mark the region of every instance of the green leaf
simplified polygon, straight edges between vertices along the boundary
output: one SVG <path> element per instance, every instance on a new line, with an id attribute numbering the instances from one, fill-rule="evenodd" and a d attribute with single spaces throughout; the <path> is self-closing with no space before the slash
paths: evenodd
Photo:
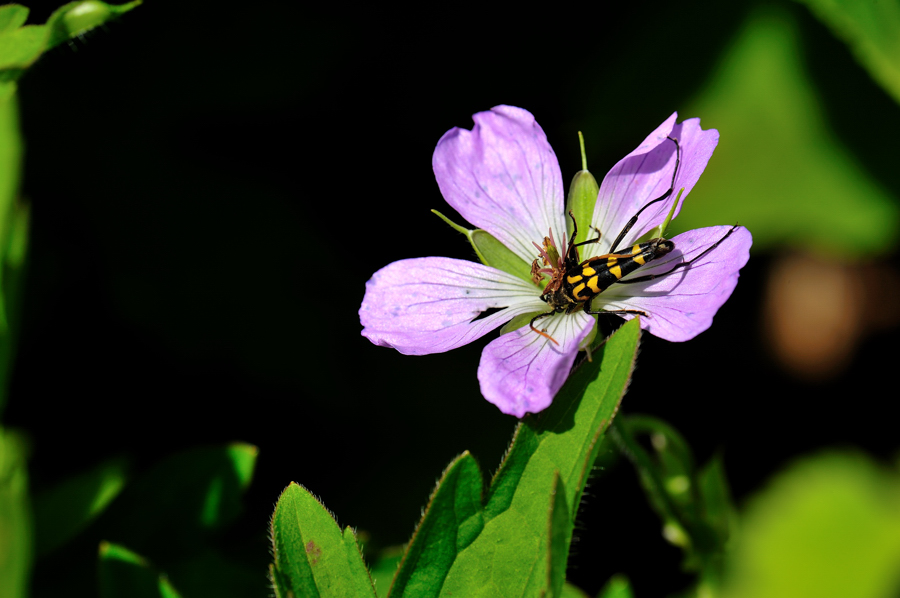
<path id="1" fill-rule="evenodd" d="M 379 598 L 385 598 L 389 593 L 394 578 L 398 570 L 404 554 L 404 550 L 400 547 L 393 547 L 383 551 L 378 560 L 374 565 L 370 567 L 370 575 L 375 586 L 376 593 Z"/>
<path id="2" fill-rule="evenodd" d="M 86 0 L 78 2 L 71 2 L 57 9 L 50 17 L 45 25 L 31 25 L 21 26 L 27 16 L 27 9 L 12 5 L 0 13 L 0 81 L 12 81 L 18 78 L 45 52 L 70 39 L 81 36 L 90 30 L 132 9 L 140 4 L 140 0 L 122 5 L 112 5 L 96 0 Z"/>
<path id="3" fill-rule="evenodd" d="M 633 370 L 640 330 L 637 319 L 624 324 L 595 354 L 593 362 L 587 362 L 574 371 L 549 408 L 536 416 L 529 416 L 518 426 L 512 445 L 492 482 L 483 513 L 484 527 L 474 542 L 457 556 L 442 588 L 441 596 L 535 596 L 548 591 L 556 581 L 549 562 L 565 562 L 571 538 L 574 516 L 599 446 L 599 441 L 615 414 Z M 556 521 L 551 528 L 549 520 L 557 510 L 549 507 L 561 499 L 566 506 L 568 523 L 562 530 Z M 564 546 L 565 554 L 552 554 L 552 548 Z M 558 486 L 561 490 L 558 496 L 553 493 Z"/>
<path id="4" fill-rule="evenodd" d="M 431 497 L 421 520 L 406 551 L 389 593 L 391 597 L 407 596 L 411 597 L 439 595 L 445 578 L 459 553 L 467 548 L 483 529 L 482 508 L 483 485 L 481 472 L 475 460 L 468 452 L 464 452 L 448 466 Z"/>
<path id="5" fill-rule="evenodd" d="M 277 598 L 306 596 L 327 598 L 375 596 L 375 590 L 364 564 L 353 532 L 348 526 L 342 534 L 336 522 L 322 504 L 299 484 L 291 483 L 279 498 L 271 523 L 271 534 L 273 542 L 274 563 L 270 568 L 274 588 Z"/>
<path id="6" fill-rule="evenodd" d="M 548 564 L 550 572 L 550 596 L 558 596 L 562 591 L 564 583 L 573 521 L 570 515 L 564 485 L 557 471 L 554 480 L 552 490 L 548 534 L 550 541 Z"/>
<path id="7" fill-rule="evenodd" d="M 26 462 L 26 444 L 23 438 L 18 434 L 0 427 L 0 596 L 12 598 L 24 598 L 28 595 L 27 591 L 32 559 L 32 529 L 28 495 L 28 482 Z"/>
<path id="8" fill-rule="evenodd" d="M 250 444 L 234 443 L 226 446 L 194 449 L 167 458 L 128 485 L 102 516 L 104 529 L 115 530 L 117 541 L 150 555 L 167 555 L 172 561 L 176 555 L 187 555 L 196 550 L 198 542 L 210 532 L 222 528 L 236 518 L 242 510 L 241 497 L 250 482 L 258 449 Z"/>
<path id="9" fill-rule="evenodd" d="M 798 461 L 774 478 L 764 490 L 750 500 L 742 519 L 741 533 L 728 560 L 729 582 L 723 595 L 727 598 L 792 598 L 805 597 L 828 598 L 873 598 L 900 595 L 900 473 L 886 469 L 864 455 L 846 452 L 821 454 Z"/>
<path id="10" fill-rule="evenodd" d="M 23 25 L 27 19 L 29 13 L 29 9 L 23 6 L 14 4 L 0 6 L 0 33 L 2 33 L 16 29 Z"/>
<path id="11" fill-rule="evenodd" d="M 518 277 L 528 282 L 532 282 L 531 271 L 531 264 L 525 262 L 494 237 L 485 231 L 480 229 L 471 230 L 458 225 L 436 210 L 431 210 L 452 228 L 467 237 L 475 251 L 480 261 L 484 264 Z"/>
<path id="12" fill-rule="evenodd" d="M 142 557 L 122 546 L 107 542 L 101 542 L 99 550 L 99 574 L 101 598 L 180 598 L 179 594 L 169 582 L 165 575 L 159 573 Z"/>
<path id="13" fill-rule="evenodd" d="M 589 598 L 587 594 L 578 587 L 568 583 L 565 583 L 560 594 L 559 593 L 559 598 Z"/>
<path id="14" fill-rule="evenodd" d="M 873 1 L 843 0 L 800 0 L 824 23 L 830 28 L 834 34 L 848 45 L 859 63 L 867 69 L 872 78 L 882 86 L 896 101 L 900 102 L 900 4 L 895 0 Z"/>
<path id="15" fill-rule="evenodd" d="M 131 10 L 141 4 L 142 0 L 138 0 L 120 5 L 111 5 L 98 0 L 86 0 L 82 1 L 71 2 L 57 9 L 50 17 L 47 22 L 47 26 L 50 31 L 45 51 L 70 39 L 81 36 L 92 29 L 105 23 L 122 14 Z"/>
<path id="16" fill-rule="evenodd" d="M 0 98 L 0 411 L 4 407 L 9 384 L 9 373 L 16 345 L 24 277 L 24 267 L 30 217 L 28 206 L 17 200 L 20 180 L 22 157 L 22 141 L 19 128 L 16 96 L 12 95 L 6 99 Z"/>
<path id="17" fill-rule="evenodd" d="M 682 115 L 701 116 L 704 128 L 718 128 L 722 137 L 711 161 L 671 227 L 680 231 L 706 226 L 739 222 L 753 233 L 755 251 L 787 245 L 849 258 L 881 253 L 893 245 L 900 229 L 900 212 L 896 201 L 867 174 L 866 170 L 831 132 L 810 76 L 801 60 L 800 33 L 789 12 L 768 4 L 752 11 L 734 44 L 723 57 L 714 76 Z"/>
<path id="18" fill-rule="evenodd" d="M 683 549 L 685 554 L 684 569 L 701 573 L 701 582 L 710 588 L 717 587 L 721 576 L 722 558 L 733 521 L 729 494 L 721 463 L 715 461 L 699 475 L 696 470 L 692 453 L 686 442 L 674 428 L 661 420 L 646 416 L 630 416 L 626 418 L 619 417 L 613 424 L 613 438 L 635 466 L 649 501 L 663 523 L 662 535 L 671 543 Z M 645 449 L 640 436 L 648 436 L 650 450 Z"/>
<path id="19" fill-rule="evenodd" d="M 120 460 L 113 460 L 102 464 L 62 482 L 51 489 L 44 492 L 36 497 L 34 503 L 35 531 L 35 544 L 37 556 L 42 556 L 59 547 L 74 537 L 94 519 L 119 493 L 125 485 L 126 475 L 126 463 Z"/>
<path id="20" fill-rule="evenodd" d="M 598 598 L 634 598 L 629 581 L 624 575 L 614 575 L 605 585 L 598 595 Z"/>

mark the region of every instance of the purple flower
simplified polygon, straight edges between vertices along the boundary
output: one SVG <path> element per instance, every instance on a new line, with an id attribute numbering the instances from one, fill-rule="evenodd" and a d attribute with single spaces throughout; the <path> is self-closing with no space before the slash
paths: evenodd
<path id="1" fill-rule="evenodd" d="M 442 257 L 427 257 L 397 261 L 379 270 L 369 279 L 360 312 L 363 335 L 378 345 L 392 347 L 405 354 L 418 355 L 442 352 L 470 343 L 515 317 L 518 327 L 487 344 L 477 373 L 484 397 L 504 412 L 519 417 L 546 409 L 568 375 L 578 351 L 594 329 L 597 318 L 579 308 L 570 313 L 556 313 L 537 322 L 546 334 L 536 333 L 528 324 L 532 316 L 550 311 L 541 287 L 526 278 L 478 263 Z M 433 169 L 443 197 L 460 215 L 501 242 L 527 266 L 535 261 L 546 237 L 566 243 L 573 220 L 566 219 L 564 187 L 558 161 L 543 132 L 529 112 L 507 105 L 474 115 L 475 127 L 470 131 L 454 127 L 439 140 L 433 156 Z M 691 191 L 719 141 L 717 130 L 701 130 L 698 118 L 676 124 L 674 113 L 607 174 L 600 187 L 591 223 L 577 223 L 601 231 L 601 241 L 580 247 L 581 260 L 609 253 L 613 241 L 633 215 L 669 189 L 676 164 L 676 144 L 666 137 L 679 140 L 681 156 L 671 196 L 646 208 L 618 246 L 616 252 L 629 251 L 636 241 L 665 221 L 680 188 L 682 201 Z M 687 266 L 659 278 L 632 284 L 613 284 L 594 298 L 592 309 L 642 311 L 641 328 L 670 341 L 686 341 L 708 328 L 715 313 L 735 289 L 740 269 L 748 260 L 751 234 L 739 226 L 721 244 Z M 663 273 L 698 256 L 723 237 L 730 227 L 719 226 L 688 231 L 671 239 L 676 249 L 622 279 Z"/>

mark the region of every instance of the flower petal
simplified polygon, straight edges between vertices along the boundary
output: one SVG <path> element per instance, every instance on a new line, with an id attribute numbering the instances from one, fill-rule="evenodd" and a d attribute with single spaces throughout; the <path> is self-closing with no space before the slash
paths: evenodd
<path id="1" fill-rule="evenodd" d="M 475 127 L 470 131 L 458 128 L 451 129 L 439 140 L 433 156 L 433 167 L 438 184 L 445 199 L 468 222 L 487 231 L 529 264 L 536 256 L 532 242 L 540 243 L 551 228 L 557 241 L 561 243 L 566 233 L 564 214 L 564 190 L 558 161 L 543 132 L 530 113 L 522 109 L 508 106 L 497 106 L 490 111 L 474 114 Z"/>
<path id="2" fill-rule="evenodd" d="M 668 275 L 647 282 L 631 284 L 614 284 L 601 295 L 606 310 L 629 309 L 646 311 L 650 317 L 641 317 L 641 327 L 656 336 L 672 341 L 686 341 L 707 329 L 711 324 L 714 315 L 729 297 L 736 286 L 740 269 L 747 263 L 752 237 L 747 228 L 739 227 L 718 246 L 697 261 Z M 723 237 L 730 227 L 717 226 L 689 231 L 672 238 L 676 248 L 673 252 L 641 269 L 625 279 L 665 272 L 678 263 L 692 259 Z M 623 317 L 629 319 L 635 316 L 629 314 Z M 595 300 L 595 310 L 599 301 Z"/>
<path id="3" fill-rule="evenodd" d="M 559 342 L 558 346 L 526 326 L 502 336 L 488 344 L 483 351 L 478 370 L 478 376 L 483 396 L 505 413 L 521 418 L 527 413 L 536 413 L 546 408 L 566 380 L 573 364 L 579 345 L 591 330 L 595 322 L 592 317 L 581 311 L 573 314 L 558 314 L 540 322 L 554 339 Z"/>
<path id="4" fill-rule="evenodd" d="M 547 305 L 539 300 L 540 291 L 536 286 L 496 269 L 473 262 L 440 257 L 426 257 L 395 262 L 377 271 L 366 284 L 366 292 L 359 312 L 363 335 L 377 345 L 393 347 L 402 353 L 419 355 L 444 352 L 471 342 L 519 314 L 545 310 Z M 506 308 L 478 319 L 474 319 L 490 308 Z"/>
<path id="5" fill-rule="evenodd" d="M 675 144 L 665 138 L 670 136 L 679 140 L 681 157 L 672 195 L 666 200 L 653 205 L 646 210 L 620 244 L 618 248 L 629 247 L 636 240 L 663 222 L 681 188 L 685 189 L 675 215 L 703 172 L 718 142 L 718 133 L 715 129 L 701 130 L 699 119 L 690 119 L 675 125 L 676 112 L 643 141 L 641 145 L 613 167 L 602 181 L 592 224 L 602 232 L 601 243 L 584 246 L 583 257 L 591 257 L 609 252 L 611 245 L 630 218 L 649 202 L 661 196 L 669 189 L 676 158 Z"/>

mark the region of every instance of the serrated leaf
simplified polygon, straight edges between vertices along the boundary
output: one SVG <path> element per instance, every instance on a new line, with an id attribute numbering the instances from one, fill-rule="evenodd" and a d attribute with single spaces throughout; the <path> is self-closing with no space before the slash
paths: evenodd
<path id="1" fill-rule="evenodd" d="M 99 551 L 99 577 L 101 598 L 180 598 L 179 594 L 164 575 L 155 570 L 145 559 L 136 553 L 120 545 L 102 541 Z"/>
<path id="2" fill-rule="evenodd" d="M 70 540 L 93 520 L 117 496 L 124 486 L 126 479 L 126 463 L 121 460 L 113 460 L 101 464 L 88 471 L 69 478 L 37 496 L 34 501 L 35 535 L 35 551 L 38 556 L 45 555 Z"/>
<path id="3" fill-rule="evenodd" d="M 787 245 L 846 258 L 861 257 L 883 252 L 893 245 L 900 229 L 900 211 L 894 198 L 868 175 L 863 165 L 832 134 L 811 77 L 801 59 L 800 33 L 791 13 L 774 5 L 764 5 L 753 10 L 707 85 L 682 115 L 702 117 L 703 128 L 717 128 L 723 135 L 712 159 L 672 226 L 671 234 L 705 226 L 738 222 L 753 232 L 754 251 Z"/>
<path id="4" fill-rule="evenodd" d="M 292 482 L 284 491 L 279 499 L 271 522 L 274 562 L 270 569 L 277 598 L 310 597 L 332 598 L 375 596 L 375 590 L 364 564 L 353 532 L 349 527 L 342 533 L 336 522 L 324 506 L 303 487 Z"/>
<path id="5" fill-rule="evenodd" d="M 813 13 L 832 30 L 834 34 L 848 45 L 859 63 L 867 69 L 871 77 L 883 87 L 896 101 L 900 103 L 900 4 L 895 0 L 873 1 L 843 0 L 799 0 L 808 6 Z"/>
<path id="6" fill-rule="evenodd" d="M 420 522 L 404 555 L 389 594 L 392 598 L 438 596 L 445 578 L 457 556 L 476 538 L 483 528 L 482 511 L 482 495 L 483 489 L 482 474 L 475 460 L 468 452 L 464 452 L 449 465 L 438 483 Z"/>
<path id="7" fill-rule="evenodd" d="M 519 425 L 511 447 L 492 483 L 484 510 L 485 527 L 475 540 L 454 562 L 442 588 L 441 596 L 475 596 L 530 597 L 549 590 L 551 546 L 570 544 L 574 515 L 599 446 L 599 440 L 612 420 L 631 375 L 640 332 L 639 322 L 632 320 L 621 327 L 595 355 L 593 362 L 586 362 L 572 374 L 549 409 L 536 416 L 529 416 Z M 548 521 L 548 499 L 552 496 L 557 475 L 568 512 L 568 522 L 561 536 L 550 537 Z"/>

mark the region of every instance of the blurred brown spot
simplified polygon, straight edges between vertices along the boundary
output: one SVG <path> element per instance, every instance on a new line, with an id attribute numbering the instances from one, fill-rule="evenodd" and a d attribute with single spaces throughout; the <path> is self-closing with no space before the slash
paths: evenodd
<path id="1" fill-rule="evenodd" d="M 900 295 L 900 279 L 896 270 L 881 263 L 847 263 L 807 254 L 790 254 L 776 259 L 769 274 L 763 309 L 766 340 L 776 359 L 784 368 L 801 378 L 820 381 L 835 377 L 847 367 L 861 338 L 870 331 L 896 325 L 900 317 L 898 302 Z"/>

